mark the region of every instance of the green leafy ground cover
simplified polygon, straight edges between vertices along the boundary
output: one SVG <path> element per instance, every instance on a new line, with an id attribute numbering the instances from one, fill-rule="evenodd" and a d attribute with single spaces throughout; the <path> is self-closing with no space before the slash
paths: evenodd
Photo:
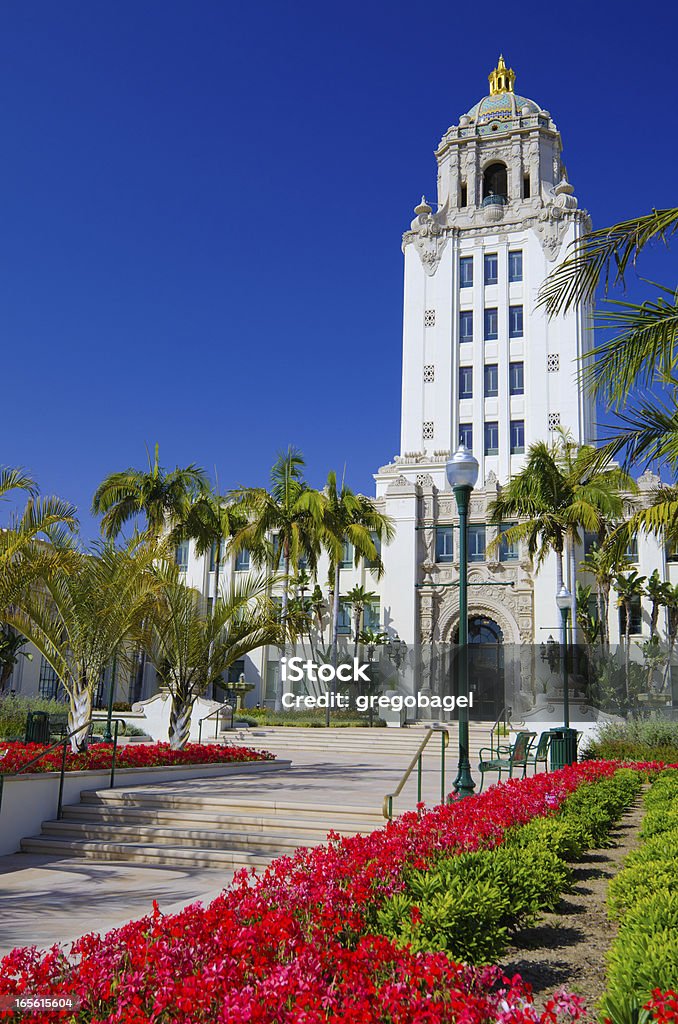
<path id="1" fill-rule="evenodd" d="M 655 990 L 678 990 L 678 770 L 668 770 L 657 777 L 644 799 L 646 810 L 641 829 L 641 846 L 627 857 L 623 869 L 610 883 L 608 894 L 608 910 L 611 918 L 619 922 L 619 931 L 609 955 L 607 990 L 601 1002 L 601 1014 L 615 1024 L 641 1024 L 651 1018 L 650 1012 L 642 1009 Z"/>

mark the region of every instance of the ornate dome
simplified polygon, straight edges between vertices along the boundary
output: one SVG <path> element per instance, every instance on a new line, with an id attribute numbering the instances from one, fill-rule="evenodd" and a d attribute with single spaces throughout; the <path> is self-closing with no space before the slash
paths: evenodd
<path id="1" fill-rule="evenodd" d="M 515 75 L 514 71 L 506 67 L 503 56 L 500 56 L 497 67 L 489 74 L 490 93 L 473 106 L 461 120 L 462 125 L 473 123 L 478 126 L 487 125 L 493 122 L 507 121 L 522 116 L 541 113 L 543 108 L 528 98 L 515 94 L 513 90 Z"/>

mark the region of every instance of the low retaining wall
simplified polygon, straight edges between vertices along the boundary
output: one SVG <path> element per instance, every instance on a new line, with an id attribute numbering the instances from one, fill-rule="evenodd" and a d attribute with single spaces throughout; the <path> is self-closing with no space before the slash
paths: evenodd
<path id="1" fill-rule="evenodd" d="M 59 784 L 59 772 L 5 775 L 0 813 L 0 856 L 18 852 L 22 839 L 40 834 L 42 822 L 56 819 Z M 213 777 L 220 778 L 243 774 L 262 774 L 290 767 L 292 761 L 286 760 L 238 762 L 221 764 L 186 765 L 115 769 L 115 789 Z M 83 791 L 108 789 L 110 780 L 110 770 L 67 771 L 64 781 L 63 804 L 77 803 Z"/>

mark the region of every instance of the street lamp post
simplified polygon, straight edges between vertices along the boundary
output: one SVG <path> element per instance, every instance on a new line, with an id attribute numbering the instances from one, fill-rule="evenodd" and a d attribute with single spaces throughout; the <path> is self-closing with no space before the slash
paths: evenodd
<path id="1" fill-rule="evenodd" d="M 577 760 L 576 749 L 576 731 L 570 728 L 569 689 L 567 658 L 567 627 L 572 598 L 571 593 L 564 584 L 556 596 L 556 602 L 561 614 L 561 655 L 563 694 L 563 713 L 562 750 L 557 753 L 561 754 L 555 760 L 564 766 L 572 763 Z"/>
<path id="2" fill-rule="evenodd" d="M 117 654 L 114 654 L 112 665 L 110 686 L 109 688 L 107 714 L 106 726 L 103 737 L 103 742 L 113 742 L 113 736 L 111 728 L 112 722 L 112 715 L 114 694 L 116 682 Z"/>
<path id="3" fill-rule="evenodd" d="M 471 772 L 469 754 L 469 727 L 468 704 L 469 689 L 467 652 L 468 638 L 468 515 L 471 492 L 477 481 L 479 468 L 478 462 L 464 445 L 460 446 L 446 466 L 448 480 L 454 492 L 460 519 L 459 534 L 459 632 L 458 636 L 459 656 L 459 697 L 466 698 L 459 710 L 459 756 L 457 776 L 454 783 L 455 792 L 459 798 L 474 794 L 475 785 Z"/>

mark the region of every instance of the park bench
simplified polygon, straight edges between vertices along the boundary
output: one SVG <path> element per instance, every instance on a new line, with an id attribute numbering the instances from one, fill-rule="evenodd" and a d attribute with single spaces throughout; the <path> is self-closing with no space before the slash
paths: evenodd
<path id="1" fill-rule="evenodd" d="M 522 768 L 522 778 L 526 773 L 529 751 L 536 735 L 536 732 L 519 731 L 513 745 L 500 745 L 495 748 L 481 748 L 480 754 L 479 770 L 481 774 L 481 784 L 479 792 L 481 792 L 484 784 L 485 772 L 498 772 L 499 777 L 498 781 L 501 781 L 502 773 L 506 770 L 511 779 L 515 768 Z"/>
<path id="2" fill-rule="evenodd" d="M 548 771 L 548 758 L 551 742 L 551 730 L 541 733 L 537 746 L 533 753 L 529 751 L 526 760 L 526 766 L 534 766 L 536 771 L 539 764 L 543 764 L 544 770 Z"/>

